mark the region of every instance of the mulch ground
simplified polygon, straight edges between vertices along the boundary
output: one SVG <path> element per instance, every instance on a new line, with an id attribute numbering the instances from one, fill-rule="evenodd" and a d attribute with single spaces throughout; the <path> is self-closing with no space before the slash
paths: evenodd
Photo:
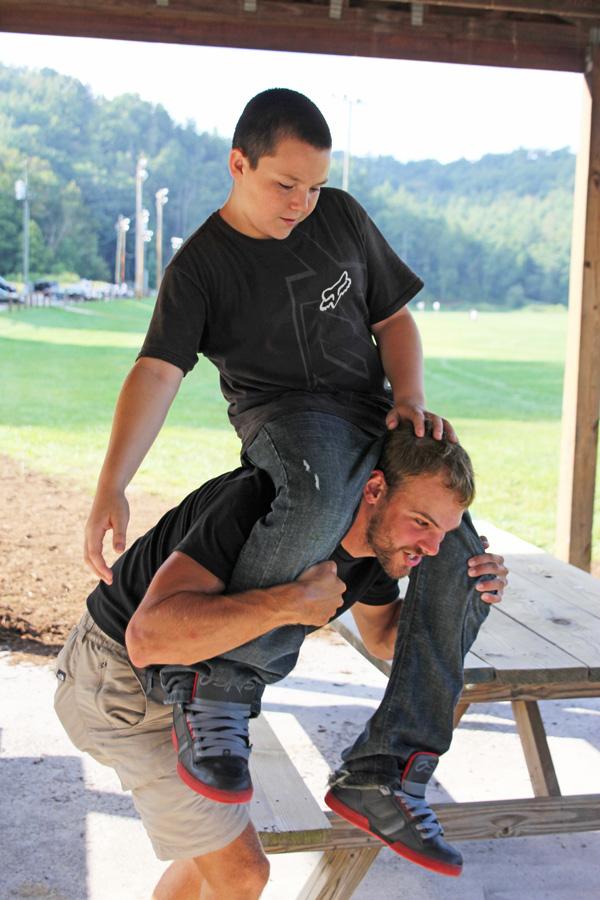
<path id="1" fill-rule="evenodd" d="M 83 531 L 92 498 L 73 483 L 29 470 L 12 458 L 0 455 L 0 508 L 3 512 L 0 524 L 0 649 L 13 650 L 15 660 L 44 663 L 57 654 L 70 630 L 80 617 L 87 596 L 98 581 L 84 565 L 82 554 Z M 128 544 L 156 522 L 169 505 L 165 498 L 133 491 L 130 497 L 132 517 L 128 533 Z"/>

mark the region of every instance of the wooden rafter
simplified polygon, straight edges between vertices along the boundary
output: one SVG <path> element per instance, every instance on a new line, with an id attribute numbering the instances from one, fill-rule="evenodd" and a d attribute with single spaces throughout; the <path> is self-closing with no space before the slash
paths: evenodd
<path id="1" fill-rule="evenodd" d="M 520 13 L 528 15 L 536 15 L 559 16 L 571 20 L 582 19 L 600 23 L 600 12 L 598 0 L 545 0 L 541 2 L 522 0 L 426 0 L 428 7 L 445 7 L 449 9 L 490 11 L 502 13 Z"/>
<path id="2" fill-rule="evenodd" d="M 0 30 L 207 45 L 383 57 L 583 72 L 590 35 L 592 3 L 538 2 L 523 15 L 524 2 L 502 0 L 511 11 L 499 10 L 497 3 L 449 2 L 426 3 L 423 17 L 414 18 L 414 4 L 366 0 L 351 4 L 328 0 L 312 3 L 301 0 L 260 0 L 250 16 L 241 0 L 172 0 L 164 7 L 154 0 L 0 0 Z M 570 9 L 572 22 L 556 18 Z M 596 18 L 600 27 L 600 11 Z"/>

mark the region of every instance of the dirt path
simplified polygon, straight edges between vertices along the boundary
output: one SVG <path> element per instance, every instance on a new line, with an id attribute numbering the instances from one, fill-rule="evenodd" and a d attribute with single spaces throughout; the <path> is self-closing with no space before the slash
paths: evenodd
<path id="1" fill-rule="evenodd" d="M 90 496 L 72 483 L 29 470 L 12 458 L 0 455 L 0 508 L 3 514 L 0 525 L 0 649 L 11 649 L 27 656 L 28 661 L 47 662 L 48 657 L 57 653 L 70 629 L 80 617 L 86 597 L 97 581 L 84 565 L 81 551 L 84 525 L 91 502 Z M 154 523 L 170 504 L 164 498 L 139 492 L 131 494 L 132 518 L 128 538 L 129 543 Z"/>

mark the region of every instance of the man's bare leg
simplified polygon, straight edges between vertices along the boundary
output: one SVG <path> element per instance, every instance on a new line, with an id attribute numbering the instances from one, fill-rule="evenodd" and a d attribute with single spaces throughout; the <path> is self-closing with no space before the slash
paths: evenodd
<path id="1" fill-rule="evenodd" d="M 249 824 L 238 838 L 221 850 L 188 860 L 175 860 L 163 875 L 152 894 L 152 900 L 258 900 L 268 880 L 269 874 L 269 865 L 253 825 Z"/>

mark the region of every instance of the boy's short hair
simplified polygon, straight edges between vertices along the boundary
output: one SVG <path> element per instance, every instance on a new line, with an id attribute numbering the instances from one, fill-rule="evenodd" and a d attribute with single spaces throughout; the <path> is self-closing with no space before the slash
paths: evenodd
<path id="1" fill-rule="evenodd" d="M 425 421 L 425 437 L 416 437 L 412 422 L 403 419 L 397 428 L 386 433 L 379 462 L 377 466 L 384 474 L 390 493 L 399 488 L 407 477 L 425 474 L 434 475 L 440 473 L 444 476 L 446 487 L 453 492 L 465 508 L 472 504 L 475 494 L 475 480 L 472 464 L 468 454 L 460 444 L 451 442 L 445 436 L 440 439 L 433 438 L 431 422 Z"/>
<path id="2" fill-rule="evenodd" d="M 278 142 L 283 138 L 290 137 L 300 140 L 318 149 L 331 149 L 332 141 L 329 126 L 317 106 L 303 94 L 289 89 L 275 88 L 263 91 L 250 100 L 244 109 L 235 129 L 231 147 L 240 149 L 248 159 L 252 168 L 256 168 L 261 157 L 267 155 L 272 155 Z"/>

